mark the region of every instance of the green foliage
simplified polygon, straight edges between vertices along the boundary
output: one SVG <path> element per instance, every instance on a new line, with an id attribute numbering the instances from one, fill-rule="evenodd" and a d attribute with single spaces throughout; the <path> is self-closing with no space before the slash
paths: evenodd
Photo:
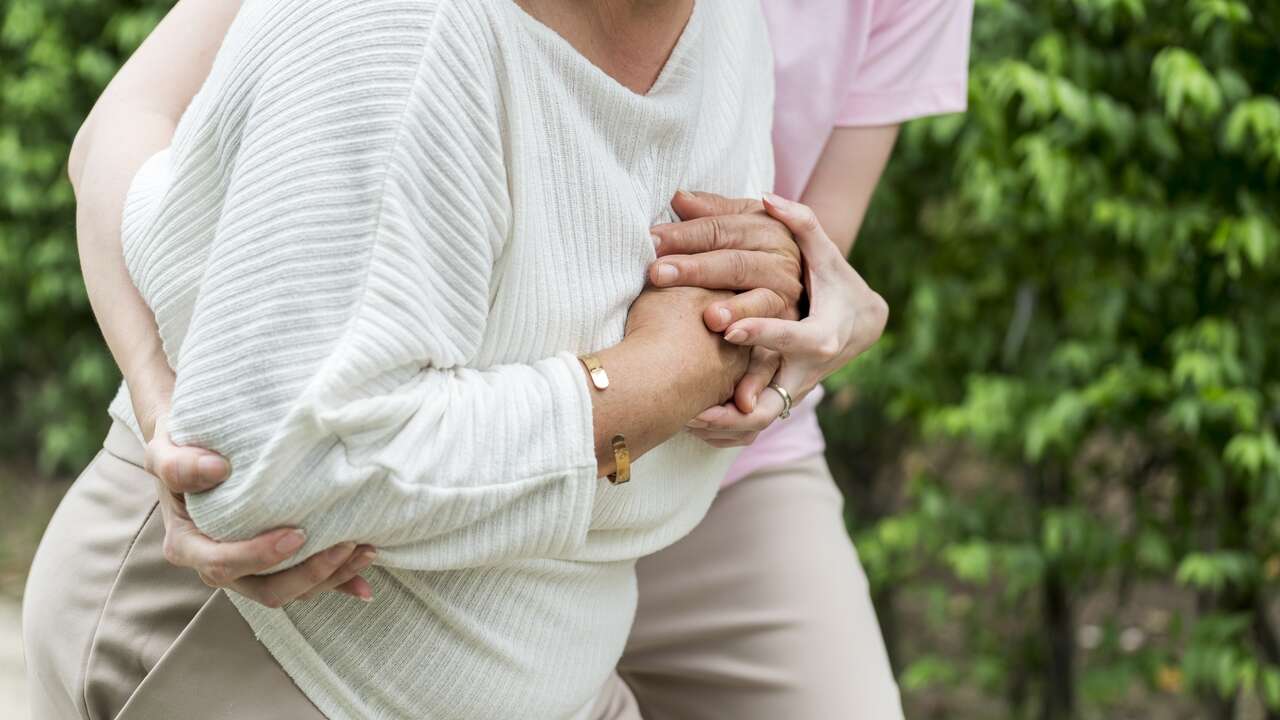
<path id="1" fill-rule="evenodd" d="M 853 261 L 890 302 L 894 314 L 883 346 L 836 377 L 826 421 L 837 466 L 873 456 L 899 498 L 874 514 L 854 508 L 857 543 L 889 620 L 933 596 L 982 598 L 933 617 L 937 638 L 959 637 L 959 658 L 911 650 L 892 637 L 907 691 L 950 697 L 955 688 L 977 689 L 1012 717 L 1112 717 L 1137 696 L 1225 718 L 1240 698 L 1280 717 L 1280 644 L 1270 616 L 1280 581 L 1280 122 L 1280 3 L 1275 0 L 978 0 L 968 114 L 909 125 Z M 904 485 L 884 468 L 906 468 Z"/>
<path id="2" fill-rule="evenodd" d="M 71 141 L 94 99 L 116 71 L 119 62 L 139 44 L 170 3 L 87 0 L 0 0 L 0 406 L 6 432 L 0 433 L 0 455 L 36 456 L 45 472 L 68 471 L 80 468 L 101 441 L 107 422 L 104 408 L 120 378 L 92 321 L 80 275 L 74 230 L 74 199 L 65 171 Z"/>

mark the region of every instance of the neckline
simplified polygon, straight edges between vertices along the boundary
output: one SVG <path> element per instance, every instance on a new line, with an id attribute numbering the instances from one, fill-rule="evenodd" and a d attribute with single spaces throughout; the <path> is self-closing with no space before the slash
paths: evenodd
<path id="1" fill-rule="evenodd" d="M 514 0 L 506 0 L 521 22 L 528 30 L 574 58 L 584 66 L 590 74 L 616 91 L 636 99 L 652 99 L 662 96 L 679 75 L 701 26 L 701 10 L 705 0 L 694 0 L 690 15 L 665 63 L 650 88 L 645 93 L 638 92 L 625 85 L 600 67 L 557 31 L 529 13 Z"/>

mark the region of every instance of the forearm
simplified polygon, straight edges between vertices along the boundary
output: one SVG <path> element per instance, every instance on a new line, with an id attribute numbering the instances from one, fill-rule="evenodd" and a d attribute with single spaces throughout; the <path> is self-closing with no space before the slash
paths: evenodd
<path id="1" fill-rule="evenodd" d="M 78 163 L 80 171 L 77 182 L 77 234 L 81 265 L 91 306 L 111 352 L 129 386 L 137 418 L 148 438 L 154 427 L 154 414 L 173 390 L 173 374 L 165 356 L 153 315 L 131 280 L 124 261 L 121 243 L 122 211 L 130 183 L 145 160 L 168 144 L 174 129 L 173 119 L 152 113 L 143 113 L 113 105 L 100 106 L 95 121 L 85 129 L 92 134 L 80 137 Z"/>
<path id="2" fill-rule="evenodd" d="M 841 127 L 834 130 L 800 200 L 812 208 L 829 237 L 846 256 L 851 250 L 898 136 L 899 125 L 871 127 Z"/>
<path id="3" fill-rule="evenodd" d="M 686 347 L 674 347 L 674 343 L 641 337 L 627 340 L 597 354 L 609 375 L 610 385 L 606 391 L 593 391 L 593 420 L 597 475 L 602 477 L 616 470 L 612 439 L 617 433 L 625 436 L 630 454 L 634 459 L 653 449 L 684 429 L 686 423 L 708 407 L 724 402 L 730 395 L 741 373 L 708 349 L 693 351 Z M 707 335 L 718 341 L 709 331 Z"/>
<path id="4" fill-rule="evenodd" d="M 652 319 L 636 325 L 619 345 L 598 352 L 613 382 L 605 392 L 593 389 L 580 361 L 567 352 L 535 362 L 476 369 L 439 359 L 454 354 L 442 347 L 438 359 L 411 348 L 423 334 L 440 336 L 452 320 L 423 306 L 424 316 L 398 324 L 392 340 L 343 315 L 319 317 L 297 307 L 294 297 L 314 295 L 338 282 L 336 277 L 312 277 L 315 287 L 264 288 L 256 293 L 252 328 L 235 321 L 234 307 L 249 289 L 265 285 L 239 268 L 206 279 L 207 301 L 192 320 L 174 395 L 172 437 L 177 444 L 204 447 L 223 453 L 234 468 L 230 480 L 210 492 L 189 496 L 188 509 L 201 530 L 215 539 L 243 539 L 280 525 L 305 528 L 309 545 L 300 555 L 350 539 L 386 549 L 388 561 L 421 569 L 439 569 L 504 558 L 556 555 L 584 542 L 598 477 L 612 470 L 611 437 L 621 432 L 638 456 L 673 435 L 697 412 L 727 397 L 745 365 L 745 354 L 706 330 L 699 315 L 713 294 L 692 298 L 687 290 L 648 293 L 636 305 Z M 332 349 L 297 354 L 300 333 Z M 371 376 L 363 348 L 377 347 L 379 373 Z M 485 288 L 465 285 L 475 304 L 488 302 Z M 303 248 L 288 248 L 302 258 L 314 255 Z M 362 304 L 354 300 L 333 305 L 351 309 Z"/>
<path id="5" fill-rule="evenodd" d="M 251 427 L 253 433 L 271 438 L 262 454 L 226 450 L 235 471 L 230 481 L 207 493 L 189 496 L 188 507 L 200 530 L 218 540 L 244 539 L 278 526 L 301 527 L 307 532 L 307 544 L 296 558 L 349 539 L 378 546 L 389 565 L 426 570 L 466 567 L 510 558 L 558 556 L 585 542 L 598 476 L 611 470 L 612 456 L 601 453 L 614 433 L 623 432 L 639 454 L 675 434 L 705 401 L 693 401 L 690 384 L 660 373 L 650 352 L 637 353 L 635 344 L 626 344 L 598 353 L 618 384 L 601 393 L 593 389 L 577 361 L 564 355 L 528 365 L 509 365 L 488 369 L 423 370 L 416 379 L 381 397 L 323 405 L 306 400 L 275 429 Z M 255 393 L 234 392 L 212 412 L 252 426 Z M 238 440 L 229 434 L 188 437 L 193 421 L 173 431 L 180 443 L 234 449 Z M 191 418 L 181 372 L 174 418 Z M 674 408 L 662 398 L 681 397 Z"/>
<path id="6" fill-rule="evenodd" d="M 171 142 L 178 121 L 208 73 L 222 40 L 241 4 L 236 0 L 181 0 L 122 68 L 95 105 L 75 139 L 68 161 L 68 173 L 77 197 L 77 231 L 82 270 L 91 304 L 109 348 L 128 383 L 139 422 L 149 438 L 154 426 L 154 413 L 168 399 L 174 381 L 150 310 L 133 285 L 124 262 L 121 243 L 122 214 L 131 182 L 145 161 Z"/>

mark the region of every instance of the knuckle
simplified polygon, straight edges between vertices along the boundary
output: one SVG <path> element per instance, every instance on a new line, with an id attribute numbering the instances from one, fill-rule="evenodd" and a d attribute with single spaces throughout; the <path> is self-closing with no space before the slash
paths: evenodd
<path id="1" fill-rule="evenodd" d="M 871 291 L 862 309 L 866 319 L 862 324 L 861 333 L 865 335 L 868 344 L 878 341 L 886 329 L 890 311 L 888 303 L 877 293 Z"/>
<path id="2" fill-rule="evenodd" d="M 801 253 L 793 235 L 786 225 L 770 217 L 761 215 L 757 220 L 760 226 L 762 236 L 768 238 L 767 243 L 771 249 L 778 251 L 789 256 L 799 257 Z"/>
<path id="3" fill-rule="evenodd" d="M 786 311 L 787 303 L 778 293 L 771 290 L 763 291 L 759 296 L 759 313 L 762 318 L 776 318 Z"/>
<path id="4" fill-rule="evenodd" d="M 176 485 L 181 481 L 180 472 L 180 465 L 175 457 L 170 454 L 165 454 L 158 459 L 158 465 L 159 475 L 166 484 L 172 485 Z"/>
<path id="5" fill-rule="evenodd" d="M 729 237 L 729 230 L 723 216 L 715 216 L 708 219 L 707 226 L 709 234 L 707 245 L 709 250 L 723 249 L 730 246 Z"/>
<path id="6" fill-rule="evenodd" d="M 799 229 L 804 232 L 808 233 L 815 232 L 822 228 L 817 217 L 813 210 L 807 205 L 800 204 L 797 209 L 797 216 Z"/>
<path id="7" fill-rule="evenodd" d="M 777 292 L 769 291 L 766 297 L 766 311 L 770 317 L 779 317 L 787 310 L 788 302 L 781 296 Z"/>
<path id="8" fill-rule="evenodd" d="M 872 297 L 870 311 L 873 316 L 882 328 L 886 324 L 890 314 L 890 307 L 886 300 L 880 294 L 872 292 Z"/>
<path id="9" fill-rule="evenodd" d="M 831 336 L 822 339 L 817 348 L 817 354 L 822 360 L 831 361 L 838 358 L 842 349 L 842 345 L 836 337 Z"/>
<path id="10" fill-rule="evenodd" d="M 729 255 L 729 265 L 728 269 L 730 282 L 736 286 L 742 287 L 746 285 L 750 274 L 750 268 L 743 252 L 735 252 Z"/>
<path id="11" fill-rule="evenodd" d="M 784 311 L 794 311 L 795 314 L 790 317 L 797 318 L 800 311 L 800 303 L 801 299 L 804 295 L 805 288 L 803 284 L 797 281 L 791 281 L 785 291 L 784 302 Z"/>
<path id="12" fill-rule="evenodd" d="M 333 573 L 332 568 L 323 562 L 309 563 L 305 568 L 303 574 L 304 578 L 311 584 L 318 584 L 328 579 Z"/>
<path id="13" fill-rule="evenodd" d="M 202 572 L 219 587 L 225 584 L 231 579 L 231 573 L 224 559 L 215 559 L 205 564 Z"/>
<path id="14" fill-rule="evenodd" d="M 689 223 L 682 223 L 671 227 L 667 232 L 667 240 L 672 248 L 675 248 L 675 252 L 679 252 L 681 248 L 686 248 L 693 238 L 691 236 L 695 234 L 689 230 Z"/>
<path id="15" fill-rule="evenodd" d="M 799 255 L 792 255 L 789 254 L 781 256 L 782 270 L 786 277 L 792 281 L 798 293 L 802 287 L 801 277 L 803 272 L 802 262 Z"/>
<path id="16" fill-rule="evenodd" d="M 169 564 L 177 566 L 183 566 L 182 557 L 178 546 L 178 542 L 171 534 L 166 534 L 162 548 L 163 557 Z"/>

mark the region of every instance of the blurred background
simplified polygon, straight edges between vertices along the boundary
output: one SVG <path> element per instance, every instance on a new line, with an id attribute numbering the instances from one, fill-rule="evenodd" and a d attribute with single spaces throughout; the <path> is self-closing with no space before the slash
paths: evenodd
<path id="1" fill-rule="evenodd" d="M 852 259 L 894 309 L 882 343 L 833 380 L 824 415 L 831 460 L 848 498 L 849 527 L 872 581 L 881 619 L 911 718 L 1280 718 L 1280 170 L 1280 0 L 978 0 L 968 114 L 908 125 Z M 120 378 L 91 318 L 75 254 L 73 197 L 64 172 L 70 141 L 100 89 L 170 5 L 148 0 L 0 0 L 0 568 L 0 714 L 23 713 L 18 607 L 29 557 L 62 491 L 98 449 L 107 427 L 106 406 Z"/>

